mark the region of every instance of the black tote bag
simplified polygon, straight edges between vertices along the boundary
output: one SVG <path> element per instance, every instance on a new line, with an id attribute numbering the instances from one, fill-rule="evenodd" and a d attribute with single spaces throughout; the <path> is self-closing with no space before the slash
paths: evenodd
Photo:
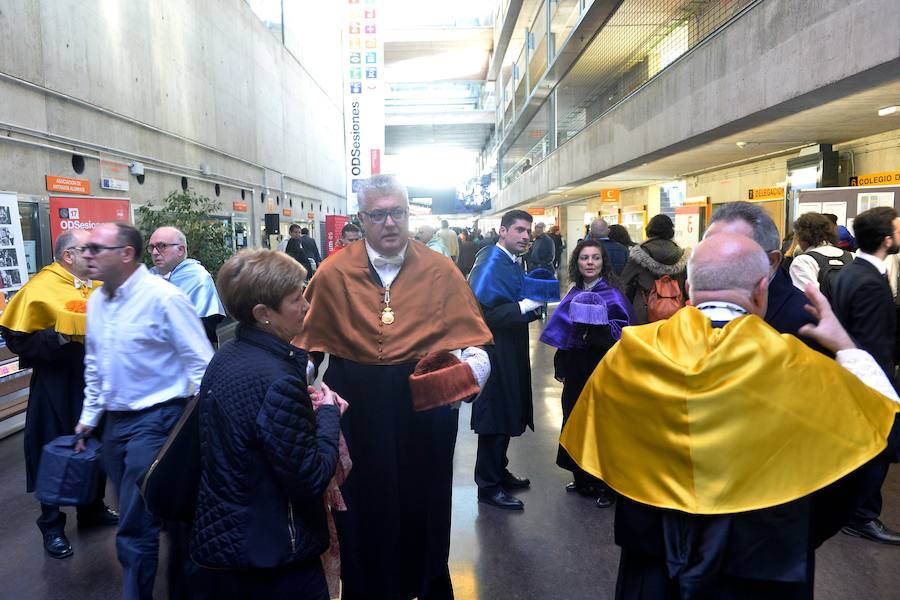
<path id="1" fill-rule="evenodd" d="M 137 484 L 146 506 L 150 512 L 165 520 L 192 523 L 200 480 L 201 466 L 201 457 L 199 427 L 199 412 L 198 407 L 199 395 L 195 395 L 187 404 L 184 411 L 145 474 L 138 480 Z"/>

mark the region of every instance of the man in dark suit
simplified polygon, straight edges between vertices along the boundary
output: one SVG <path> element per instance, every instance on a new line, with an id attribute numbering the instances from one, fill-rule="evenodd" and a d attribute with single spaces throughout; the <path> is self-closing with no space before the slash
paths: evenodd
<path id="1" fill-rule="evenodd" d="M 889 380 L 893 381 L 897 355 L 896 322 L 896 310 L 887 276 L 886 257 L 900 251 L 900 217 L 895 209 L 888 207 L 878 207 L 859 214 L 853 223 L 859 249 L 856 259 L 841 270 L 835 284 L 832 301 L 835 314 L 859 347 L 869 352 L 883 369 Z M 867 498 L 857 510 L 843 531 L 847 534 L 887 544 L 900 545 L 900 532 L 889 530 L 879 519 L 882 506 L 881 486 L 889 470 L 886 463 L 879 474 L 880 480 L 877 491 Z"/>
<path id="2" fill-rule="evenodd" d="M 770 267 L 770 275 L 768 291 L 768 305 L 764 320 L 780 333 L 788 333 L 798 337 L 814 349 L 825 352 L 817 343 L 806 337 L 798 336 L 798 331 L 803 325 L 816 323 L 804 307 L 809 303 L 806 296 L 793 285 L 788 275 L 780 266 L 783 255 L 780 249 L 781 241 L 776 225 L 767 212 L 758 205 L 747 202 L 735 202 L 720 206 L 713 214 L 706 232 L 704 238 L 720 233 L 728 233 L 742 235 L 752 238 L 766 251 Z"/>
<path id="3" fill-rule="evenodd" d="M 603 245 L 612 264 L 613 271 L 616 275 L 620 275 L 624 269 L 629 257 L 629 250 L 623 245 L 609 238 L 609 225 L 603 218 L 593 220 L 590 226 L 589 235 L 591 239 L 598 241 Z"/>
<path id="4" fill-rule="evenodd" d="M 322 260 L 319 250 L 315 241 L 309 234 L 309 229 L 304 227 L 300 229 L 300 239 L 303 250 L 307 257 L 315 261 L 315 265 L 312 268 L 314 272 Z"/>

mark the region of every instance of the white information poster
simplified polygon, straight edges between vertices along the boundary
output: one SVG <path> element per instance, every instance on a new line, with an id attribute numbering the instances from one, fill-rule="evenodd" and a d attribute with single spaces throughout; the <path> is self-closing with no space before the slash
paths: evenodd
<path id="1" fill-rule="evenodd" d="M 348 214 L 355 214 L 358 210 L 356 192 L 361 182 L 372 175 L 380 173 L 384 149 L 385 112 L 384 107 L 384 35 L 379 29 L 377 16 L 380 6 L 376 0 L 345 0 L 347 9 L 347 26 L 345 30 L 343 57 L 344 81 L 346 153 Z"/>
<path id="2" fill-rule="evenodd" d="M 812 212 L 822 213 L 822 203 L 817 203 L 814 202 L 810 203 L 799 203 L 798 214 L 802 214 Z"/>
<path id="3" fill-rule="evenodd" d="M 27 265 L 19 214 L 17 197 L 15 193 L 0 192 L 0 290 L 7 294 L 20 288 L 28 281 Z"/>
<path id="4" fill-rule="evenodd" d="M 129 191 L 129 176 L 130 172 L 128 163 L 121 161 L 109 156 L 101 155 L 100 160 L 100 169 L 101 187 L 105 189 L 121 191 Z"/>
<path id="5" fill-rule="evenodd" d="M 846 228 L 846 220 L 847 206 L 846 202 L 840 201 L 835 202 L 822 202 L 822 214 L 833 214 L 837 216 L 838 221 L 838 225 L 845 226 Z"/>
<path id="6" fill-rule="evenodd" d="M 36 240 L 23 240 L 28 274 L 33 274 L 37 271 L 36 248 Z"/>
<path id="7" fill-rule="evenodd" d="M 876 207 L 894 207 L 894 192 L 870 192 L 868 193 L 859 193 L 857 197 L 857 214 Z"/>
<path id="8" fill-rule="evenodd" d="M 695 206 L 689 206 L 687 207 L 677 207 L 675 211 L 675 217 L 674 221 L 675 231 L 674 241 L 683 248 L 691 248 L 697 245 L 700 239 L 700 208 Z"/>

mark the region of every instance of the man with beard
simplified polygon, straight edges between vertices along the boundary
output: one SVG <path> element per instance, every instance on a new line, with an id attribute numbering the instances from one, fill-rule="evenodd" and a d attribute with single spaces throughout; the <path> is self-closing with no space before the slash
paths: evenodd
<path id="1" fill-rule="evenodd" d="M 893 382 L 897 356 L 896 310 L 888 280 L 885 259 L 900 250 L 900 217 L 895 209 L 888 207 L 877 207 L 859 214 L 853 223 L 859 250 L 854 261 L 842 269 L 835 283 L 832 301 L 835 314 L 859 347 L 872 355 L 889 379 Z M 848 525 L 843 530 L 846 534 L 886 544 L 900 545 L 900 533 L 887 528 L 879 519 L 882 506 L 881 486 L 887 476 L 888 466 L 885 462 L 877 476 L 879 480 L 876 491 L 867 498 L 854 514 Z"/>

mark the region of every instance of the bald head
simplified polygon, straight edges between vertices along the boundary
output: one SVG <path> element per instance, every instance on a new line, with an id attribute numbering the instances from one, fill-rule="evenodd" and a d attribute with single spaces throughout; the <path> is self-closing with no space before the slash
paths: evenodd
<path id="1" fill-rule="evenodd" d="M 415 234 L 415 239 L 423 243 L 427 243 L 433 238 L 435 231 L 436 231 L 434 227 L 426 224 L 423 224 L 418 227 Z"/>
<path id="2" fill-rule="evenodd" d="M 767 303 L 766 299 L 769 274 L 769 263 L 767 255 L 755 241 L 747 236 L 724 232 L 704 239 L 694 250 L 689 260 L 687 269 L 689 292 L 693 304 L 697 305 L 708 301 L 722 301 L 735 303 L 753 313 L 761 316 L 765 314 Z"/>
<path id="3" fill-rule="evenodd" d="M 170 272 L 182 262 L 187 256 L 187 244 L 185 235 L 179 229 L 169 226 L 164 226 L 155 230 L 149 240 L 150 255 L 158 272 L 164 275 Z"/>

